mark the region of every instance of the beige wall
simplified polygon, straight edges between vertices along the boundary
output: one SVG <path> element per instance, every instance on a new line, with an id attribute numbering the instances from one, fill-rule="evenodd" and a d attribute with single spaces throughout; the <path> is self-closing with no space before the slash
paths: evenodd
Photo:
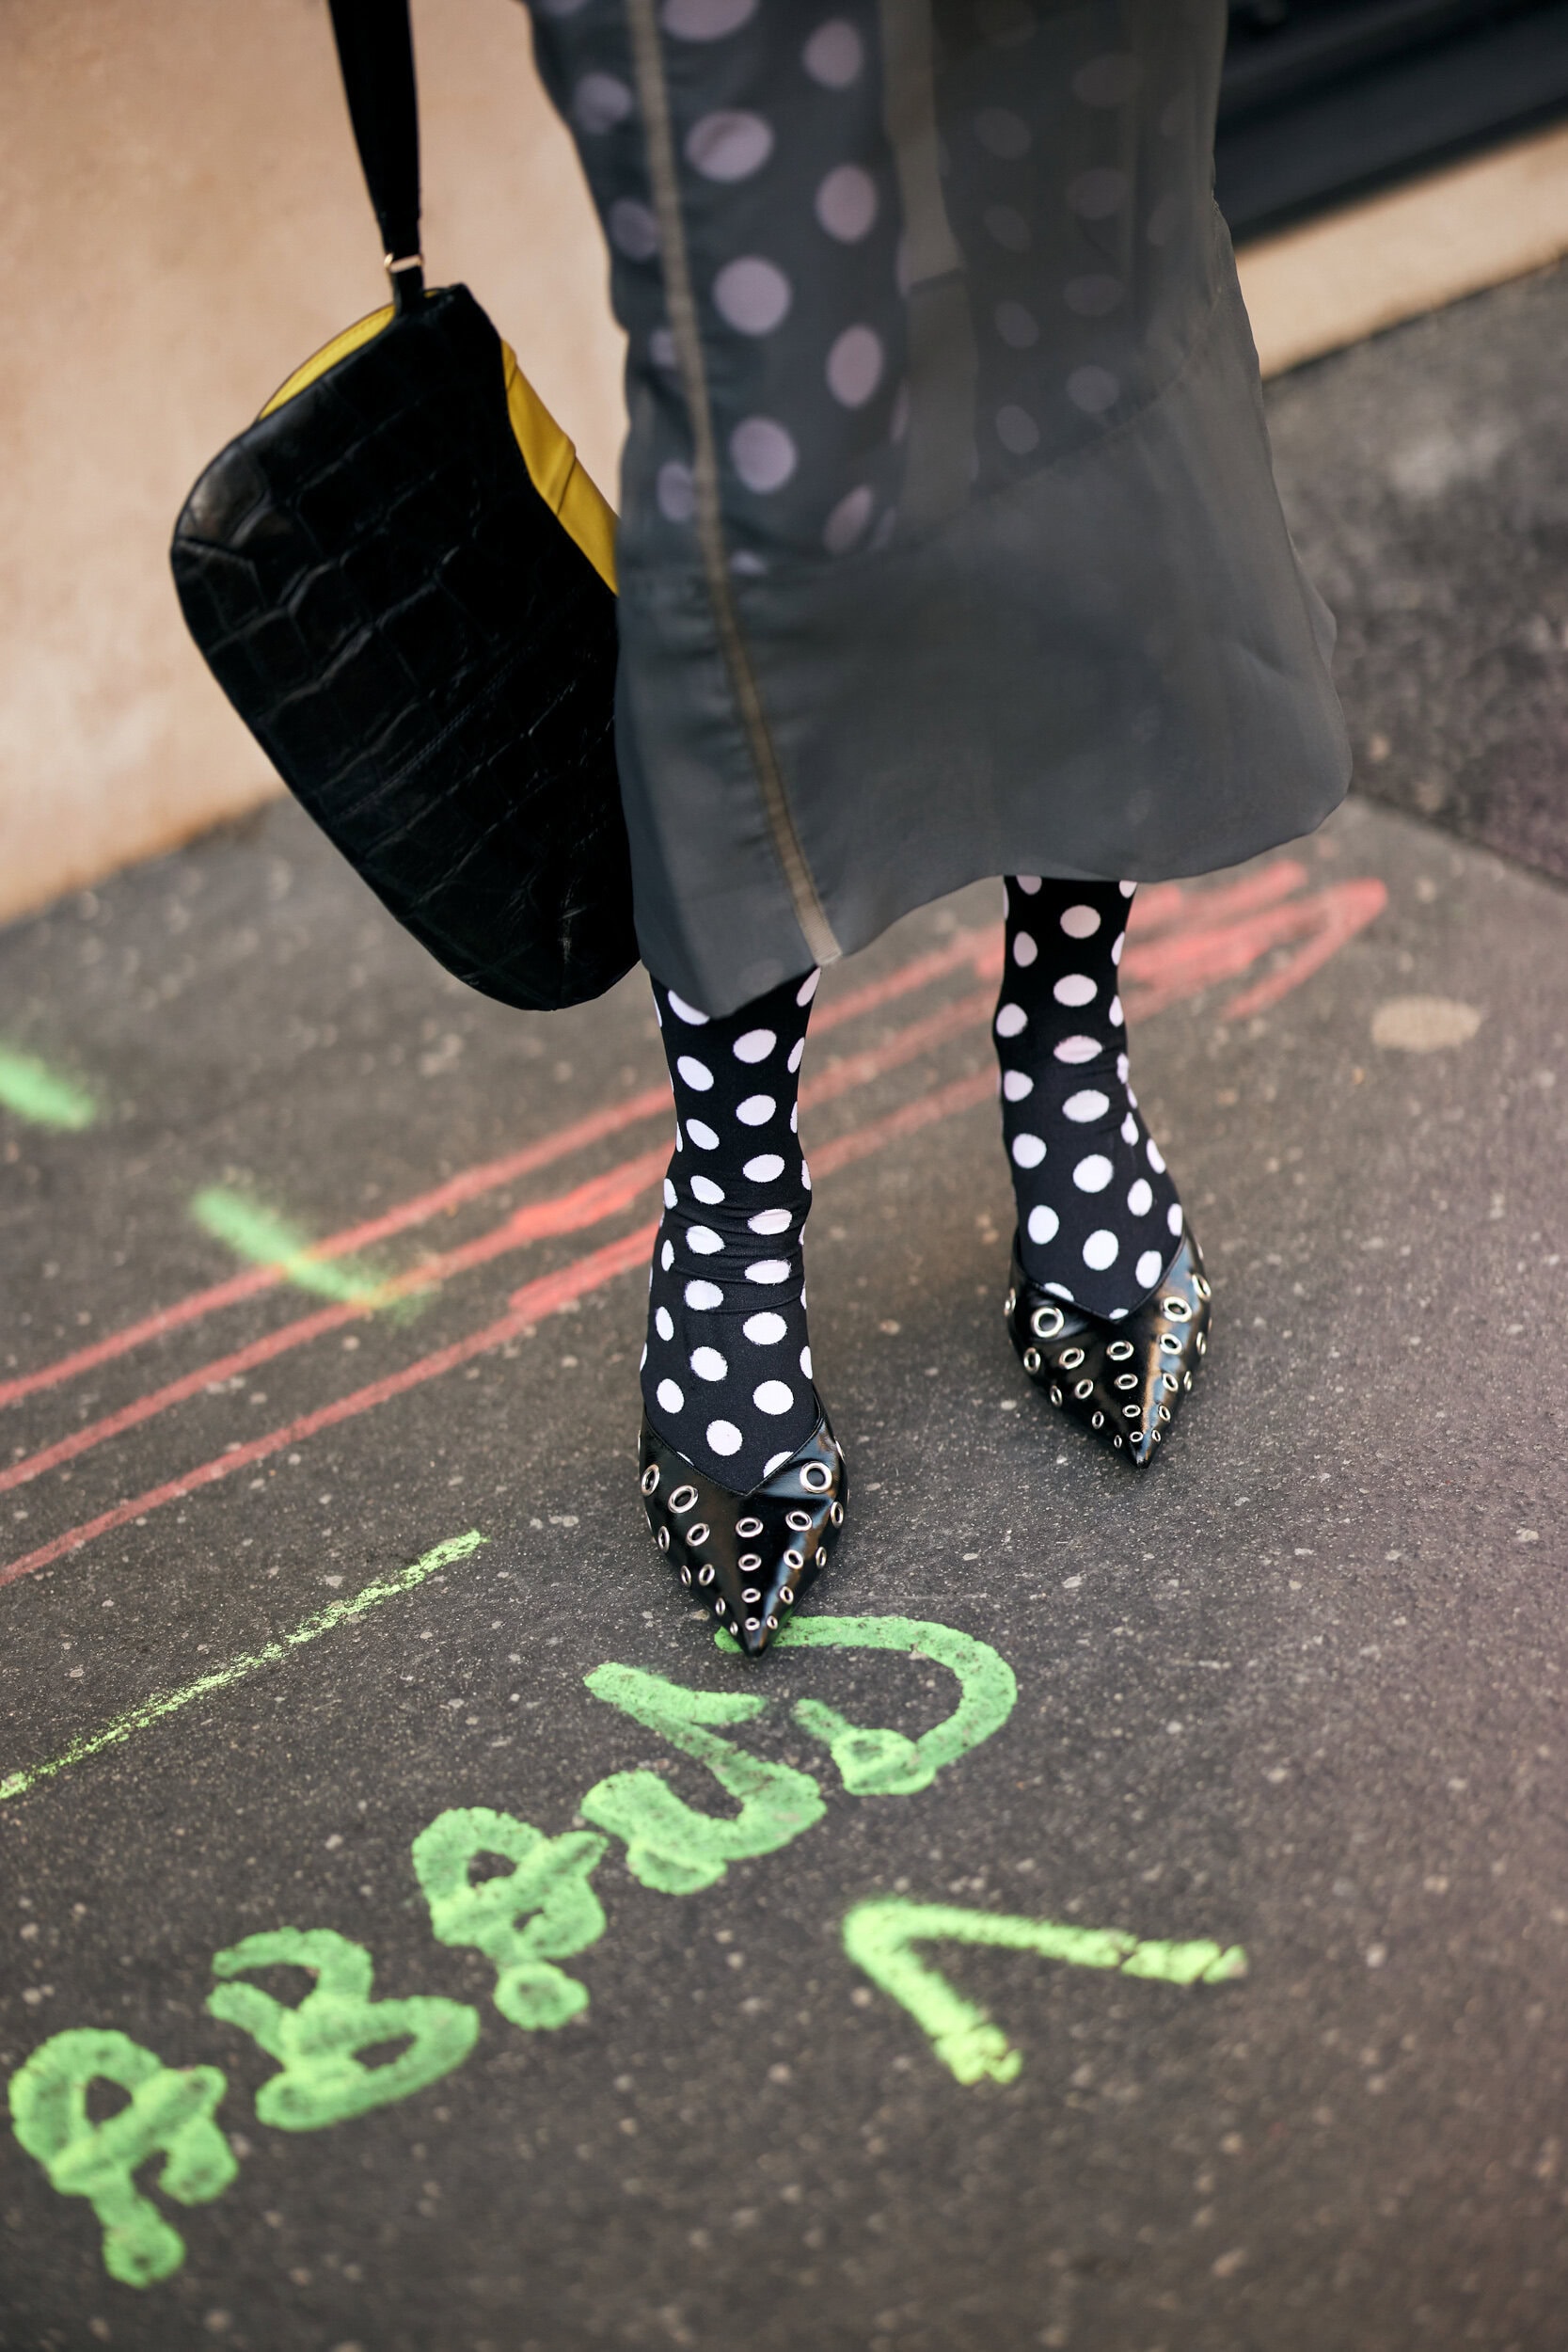
<path id="1" fill-rule="evenodd" d="M 264 760 L 209 678 L 182 628 L 166 560 L 172 521 L 194 477 L 299 359 L 385 296 L 377 241 L 347 130 L 324 0 L 7 0 L 0 11 L 0 918 L 166 846 L 277 789 Z M 601 248 L 574 157 L 533 77 L 525 12 L 514 0 L 415 0 L 425 157 L 425 248 L 434 279 L 469 282 L 611 497 L 621 424 L 620 341 L 608 315 Z"/>
<path id="2" fill-rule="evenodd" d="M 0 0 L 0 919 L 167 846 L 278 789 L 264 761 L 207 675 L 178 614 L 165 552 L 174 517 L 195 475 L 299 360 L 384 296 L 377 242 L 343 111 L 324 0 Z M 497 321 L 611 500 L 622 421 L 620 339 L 609 316 L 602 250 L 571 147 L 537 87 L 519 0 L 414 0 L 425 156 L 425 248 L 434 282 L 464 278 Z M 1568 131 L 1558 130 L 1246 252 L 1242 273 L 1266 370 L 1308 357 L 1568 250 Z"/>

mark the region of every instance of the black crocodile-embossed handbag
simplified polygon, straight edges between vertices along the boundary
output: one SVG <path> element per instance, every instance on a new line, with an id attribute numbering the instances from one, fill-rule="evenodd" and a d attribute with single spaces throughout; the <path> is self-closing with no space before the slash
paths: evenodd
<path id="1" fill-rule="evenodd" d="M 419 255 L 418 135 L 408 0 L 332 0 L 332 17 L 356 141 L 384 241 L 395 300 L 308 361 L 199 477 L 177 522 L 170 557 L 184 619 L 219 684 L 294 794 L 396 917 L 445 967 L 474 987 L 511 1005 L 546 1009 L 597 996 L 636 962 L 629 859 L 612 745 L 616 642 L 612 516 L 479 304 L 461 284 L 426 293 Z"/>

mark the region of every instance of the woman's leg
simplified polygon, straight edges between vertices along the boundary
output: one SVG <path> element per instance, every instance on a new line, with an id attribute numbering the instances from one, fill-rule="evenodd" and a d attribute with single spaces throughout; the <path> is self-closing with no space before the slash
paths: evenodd
<path id="1" fill-rule="evenodd" d="M 664 1184 L 665 1211 L 654 1254 L 641 1388 L 648 1418 L 664 1440 L 731 1492 L 748 1494 L 795 1452 L 817 1420 L 805 1312 L 802 1232 L 810 1203 L 810 1179 L 797 1134 L 799 1073 L 817 973 L 775 988 L 722 1020 L 702 1014 L 654 978 L 654 994 L 676 1105 L 676 1142 Z"/>
<path id="2" fill-rule="evenodd" d="M 1127 1039 L 1117 977 L 1135 884 L 1069 882 L 1022 876 L 1006 878 L 1006 967 L 993 1028 L 1002 1072 L 1003 1124 L 1017 1200 L 1021 1260 L 1031 1280 L 1098 1317 L 1119 1321 L 1152 1292 L 1180 1242 L 1183 1212 L 1162 1154 L 1142 1122 L 1128 1079 Z"/>

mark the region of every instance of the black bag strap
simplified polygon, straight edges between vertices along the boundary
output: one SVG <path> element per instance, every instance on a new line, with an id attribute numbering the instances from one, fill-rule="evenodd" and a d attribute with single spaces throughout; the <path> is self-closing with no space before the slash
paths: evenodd
<path id="1" fill-rule="evenodd" d="M 407 0 L 330 0 L 330 14 L 356 144 L 381 235 L 398 314 L 417 306 L 423 298 L 418 117 L 413 47 Z"/>

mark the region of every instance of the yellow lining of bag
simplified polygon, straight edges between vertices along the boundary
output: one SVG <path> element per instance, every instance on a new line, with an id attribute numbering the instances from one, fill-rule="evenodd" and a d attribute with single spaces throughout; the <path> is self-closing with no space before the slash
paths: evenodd
<path id="1" fill-rule="evenodd" d="M 615 514 L 578 461 L 575 448 L 527 379 L 510 345 L 502 341 L 508 410 L 514 432 L 533 485 L 567 532 L 611 590 L 615 591 Z M 270 416 L 346 357 L 372 340 L 390 322 L 394 311 L 389 304 L 345 328 L 290 375 L 261 411 L 261 419 Z"/>

